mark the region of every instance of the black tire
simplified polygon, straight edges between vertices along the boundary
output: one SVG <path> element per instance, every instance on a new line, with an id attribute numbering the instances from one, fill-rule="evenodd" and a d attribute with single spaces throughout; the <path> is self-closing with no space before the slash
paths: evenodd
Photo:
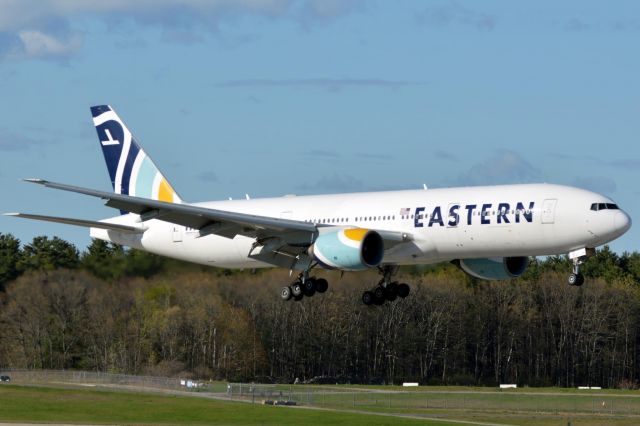
<path id="1" fill-rule="evenodd" d="M 398 289 L 398 285 L 395 283 L 390 283 L 385 289 L 385 296 L 386 300 L 392 302 L 396 300 L 398 295 L 397 293 Z"/>
<path id="2" fill-rule="evenodd" d="M 327 291 L 328 287 L 328 282 L 327 280 L 323 278 L 320 278 L 315 280 L 316 282 L 316 291 L 319 293 L 324 293 Z"/>
<path id="3" fill-rule="evenodd" d="M 370 291 L 365 291 L 362 296 L 362 301 L 365 305 L 369 306 L 374 303 L 374 296 L 372 292 Z"/>
<path id="4" fill-rule="evenodd" d="M 302 283 L 303 290 L 303 294 L 306 296 L 310 297 L 314 295 L 316 291 L 316 280 L 313 278 L 307 278 L 303 284 Z"/>
<path id="5" fill-rule="evenodd" d="M 299 282 L 297 282 L 291 285 L 292 294 L 294 297 L 302 296 L 303 294 L 303 288 L 301 283 Z"/>
<path id="6" fill-rule="evenodd" d="M 402 284 L 398 284 L 397 291 L 397 293 L 398 297 L 403 298 L 407 297 L 408 296 L 410 292 L 410 288 L 408 284 L 404 283 L 400 283 Z"/>
<path id="7" fill-rule="evenodd" d="M 290 300 L 292 297 L 292 291 L 290 287 L 288 286 L 282 287 L 280 295 L 283 300 L 286 301 Z"/>
<path id="8" fill-rule="evenodd" d="M 373 290 L 373 292 L 375 299 L 378 299 L 385 300 L 385 290 L 383 287 L 379 286 Z"/>
<path id="9" fill-rule="evenodd" d="M 375 296 L 375 292 L 374 294 L 374 299 L 373 303 L 378 306 L 380 306 L 384 304 L 386 300 L 386 298 L 385 297 L 379 298 Z"/>
<path id="10" fill-rule="evenodd" d="M 301 294 L 297 296 L 292 297 L 294 298 L 292 299 L 297 302 L 301 301 L 303 299 L 303 295 Z"/>
<path id="11" fill-rule="evenodd" d="M 581 274 L 577 274 L 571 273 L 568 279 L 568 283 L 573 286 L 580 286 L 585 283 L 584 282 L 584 276 Z"/>

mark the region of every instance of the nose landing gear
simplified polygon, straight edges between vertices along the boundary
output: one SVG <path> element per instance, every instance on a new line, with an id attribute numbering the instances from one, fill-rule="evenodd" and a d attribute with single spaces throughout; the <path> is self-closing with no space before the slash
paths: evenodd
<path id="1" fill-rule="evenodd" d="M 568 254 L 573 263 L 573 269 L 572 273 L 568 276 L 568 284 L 574 286 L 579 286 L 583 285 L 585 280 L 584 275 L 580 271 L 580 265 L 582 265 L 587 258 L 592 256 L 596 253 L 594 248 L 584 248 L 577 250 L 573 251 Z"/>
<path id="2" fill-rule="evenodd" d="M 584 275 L 579 272 L 577 267 L 574 267 L 574 272 L 569 275 L 568 281 L 569 285 L 576 286 L 580 286 L 585 283 L 584 282 Z"/>

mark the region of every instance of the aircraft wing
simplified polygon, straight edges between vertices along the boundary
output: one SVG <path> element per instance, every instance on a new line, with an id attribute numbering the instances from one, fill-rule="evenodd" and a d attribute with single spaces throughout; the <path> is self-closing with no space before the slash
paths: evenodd
<path id="1" fill-rule="evenodd" d="M 318 225 L 312 223 L 282 218 L 276 218 L 208 208 L 186 204 L 180 204 L 96 190 L 38 179 L 26 179 L 26 181 L 39 184 L 51 188 L 88 195 L 106 200 L 106 206 L 140 215 L 141 222 L 156 219 L 188 227 L 199 230 L 201 236 L 212 234 L 230 238 L 240 235 L 256 238 L 263 246 L 267 240 L 277 244 L 283 244 L 275 251 L 284 250 L 296 253 L 312 244 L 319 233 Z M 17 213 L 13 216 L 84 226 L 116 230 L 123 232 L 143 232 L 145 228 L 111 223 Z M 384 239 L 385 250 L 412 239 L 412 235 L 402 232 L 375 230 Z"/>
<path id="2" fill-rule="evenodd" d="M 52 222 L 86 227 L 90 227 L 129 233 L 142 233 L 147 229 L 142 227 L 137 227 L 120 224 L 98 221 L 49 216 L 21 213 L 5 213 L 4 216 L 10 216 Z"/>
<path id="3" fill-rule="evenodd" d="M 277 236 L 290 243 L 299 244 L 311 244 L 318 232 L 315 224 L 288 219 L 268 217 L 214 209 L 184 204 L 173 203 L 85 188 L 38 179 L 26 179 L 26 181 L 39 184 L 50 188 L 79 193 L 107 200 L 105 205 L 117 209 L 141 215 L 141 221 L 156 219 L 200 230 L 202 235 L 213 234 L 231 238 L 238 234 L 261 238 Z"/>

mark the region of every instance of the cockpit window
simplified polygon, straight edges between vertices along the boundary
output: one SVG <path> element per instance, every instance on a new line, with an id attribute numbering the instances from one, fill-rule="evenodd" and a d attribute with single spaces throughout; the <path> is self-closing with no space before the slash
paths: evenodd
<path id="1" fill-rule="evenodd" d="M 591 210 L 594 211 L 605 210 L 609 209 L 613 210 L 617 210 L 620 208 L 616 205 L 618 204 L 608 203 L 593 203 L 591 206 Z"/>

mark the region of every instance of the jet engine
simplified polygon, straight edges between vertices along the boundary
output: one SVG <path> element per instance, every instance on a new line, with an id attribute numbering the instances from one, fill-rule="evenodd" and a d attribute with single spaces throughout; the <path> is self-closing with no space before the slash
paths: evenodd
<path id="1" fill-rule="evenodd" d="M 384 254 L 384 242 L 381 236 L 375 231 L 361 228 L 334 227 L 322 231 L 308 251 L 310 257 L 326 268 L 350 271 L 358 271 L 378 266 L 382 261 Z"/>
<path id="2" fill-rule="evenodd" d="M 474 277 L 485 280 L 504 280 L 518 277 L 522 275 L 528 266 L 529 257 L 499 257 L 497 258 L 465 259 L 459 260 L 459 265 L 462 270 L 468 274 Z"/>

